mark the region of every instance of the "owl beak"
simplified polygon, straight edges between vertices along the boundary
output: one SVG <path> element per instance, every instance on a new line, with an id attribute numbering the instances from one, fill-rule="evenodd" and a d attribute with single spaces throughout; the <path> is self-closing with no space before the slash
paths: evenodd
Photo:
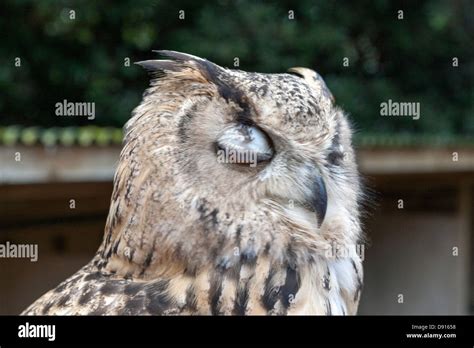
<path id="1" fill-rule="evenodd" d="M 313 181 L 312 196 L 310 202 L 312 208 L 315 212 L 317 216 L 318 228 L 321 227 L 325 217 L 327 208 L 327 193 L 325 184 L 323 179 L 320 174 L 315 177 L 314 183 Z"/>

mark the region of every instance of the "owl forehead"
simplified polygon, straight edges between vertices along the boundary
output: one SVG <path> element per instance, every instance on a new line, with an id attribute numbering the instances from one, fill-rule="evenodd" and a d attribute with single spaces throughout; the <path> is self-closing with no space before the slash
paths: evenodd
<path id="1" fill-rule="evenodd" d="M 322 125 L 330 113 L 332 103 L 330 97 L 322 89 L 318 89 L 308 84 L 306 80 L 301 77 L 290 74 L 275 74 L 255 73 L 240 71 L 232 71 L 226 78 L 227 82 L 231 87 L 236 89 L 249 100 L 257 110 L 265 109 L 266 113 L 275 115 L 275 112 L 279 117 L 279 121 L 291 127 L 295 127 L 315 125 Z M 263 116 L 272 116 L 270 115 L 260 115 Z"/>

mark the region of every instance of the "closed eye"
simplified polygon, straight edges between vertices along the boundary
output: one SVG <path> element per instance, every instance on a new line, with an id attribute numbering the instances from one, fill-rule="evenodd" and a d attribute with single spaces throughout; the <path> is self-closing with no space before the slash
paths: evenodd
<path id="1" fill-rule="evenodd" d="M 270 139 L 263 130 L 253 125 L 237 124 L 225 129 L 218 137 L 216 144 L 218 159 L 223 157 L 224 155 L 228 163 L 247 164 L 258 164 L 256 163 L 270 160 L 274 154 L 272 143 Z"/>

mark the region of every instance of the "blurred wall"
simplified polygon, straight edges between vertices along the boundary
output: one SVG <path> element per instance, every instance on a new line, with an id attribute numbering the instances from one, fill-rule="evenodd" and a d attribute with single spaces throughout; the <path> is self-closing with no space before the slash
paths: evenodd
<path id="1" fill-rule="evenodd" d="M 471 314 L 471 295 L 472 249 L 472 187 L 461 188 L 455 185 L 456 177 L 452 176 L 426 183 L 429 177 L 414 177 L 406 176 L 405 183 L 398 181 L 398 187 L 390 189 L 386 188 L 379 194 L 383 197 L 380 206 L 375 210 L 367 228 L 371 245 L 367 250 L 365 266 L 365 282 L 359 314 L 424 314 L 428 315 L 445 314 Z M 396 201 L 401 197 L 404 201 L 404 209 L 398 209 Z M 403 301 L 400 301 L 399 295 L 403 295 Z"/>

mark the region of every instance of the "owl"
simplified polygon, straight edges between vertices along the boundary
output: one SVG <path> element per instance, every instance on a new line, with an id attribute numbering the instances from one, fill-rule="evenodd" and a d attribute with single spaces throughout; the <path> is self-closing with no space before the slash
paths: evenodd
<path id="1" fill-rule="evenodd" d="M 124 128 L 124 144 L 114 178 L 114 186 L 102 244 L 90 263 L 28 307 L 22 314 L 29 315 L 350 315 L 356 314 L 362 287 L 362 256 L 356 251 L 362 236 L 360 217 L 361 186 L 351 139 L 351 128 L 345 113 L 335 105 L 334 99 L 320 75 L 311 69 L 297 67 L 289 69 L 288 73 L 264 74 L 223 68 L 205 59 L 173 51 L 157 51 L 162 59 L 137 62 L 151 74 L 150 86 Z"/>

